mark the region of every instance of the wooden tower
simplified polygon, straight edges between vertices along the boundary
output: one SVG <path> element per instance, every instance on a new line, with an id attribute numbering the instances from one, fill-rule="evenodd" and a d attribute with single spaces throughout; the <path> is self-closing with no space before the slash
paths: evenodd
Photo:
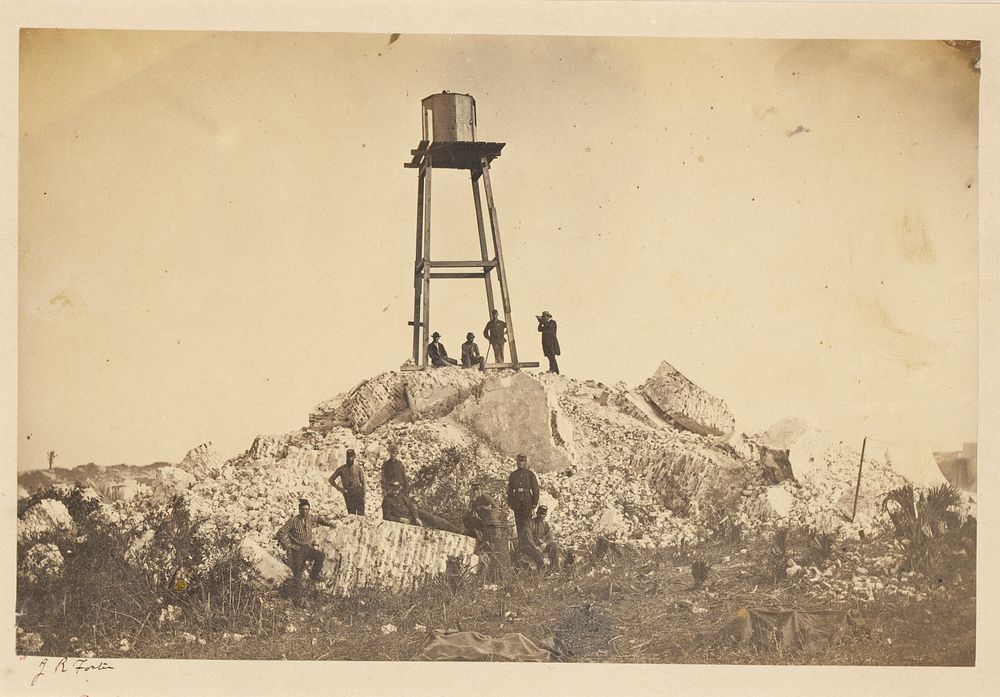
<path id="1" fill-rule="evenodd" d="M 403 370 L 422 370 L 428 367 L 427 347 L 430 342 L 430 286 L 433 279 L 484 279 L 488 316 L 496 309 L 492 276 L 495 272 L 499 285 L 501 306 L 507 327 L 510 362 L 486 364 L 488 368 L 505 368 L 538 367 L 538 362 L 522 362 L 518 360 L 507 280 L 504 265 L 500 233 L 490 180 L 490 162 L 499 156 L 505 143 L 479 142 L 475 139 L 476 112 L 474 99 L 469 95 L 445 92 L 426 97 L 422 102 L 422 139 L 416 149 L 411 151 L 412 160 L 403 167 L 418 169 L 416 241 L 414 276 L 414 301 L 412 355 L 413 365 L 403 365 Z M 473 260 L 434 260 L 431 256 L 431 198 L 432 172 L 436 169 L 467 170 L 470 174 L 481 258 Z M 480 183 L 485 194 L 492 244 L 492 256 L 485 229 Z"/>

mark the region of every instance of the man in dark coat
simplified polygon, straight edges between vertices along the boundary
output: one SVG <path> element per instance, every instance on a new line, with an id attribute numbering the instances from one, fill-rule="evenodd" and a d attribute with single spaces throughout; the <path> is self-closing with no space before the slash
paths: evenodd
<path id="1" fill-rule="evenodd" d="M 401 481 L 390 481 L 388 485 L 387 492 L 383 499 L 382 505 L 383 519 L 396 522 L 420 526 L 422 525 L 420 514 L 415 505 L 403 494 Z"/>
<path id="2" fill-rule="evenodd" d="M 461 361 L 464 368 L 478 367 L 480 371 L 484 371 L 486 363 L 485 357 L 481 356 L 478 347 L 474 341 L 475 336 L 473 332 L 468 332 L 466 342 L 461 345 Z"/>
<path id="3" fill-rule="evenodd" d="M 559 372 L 556 356 L 560 355 L 560 349 L 557 337 L 557 326 L 556 322 L 548 311 L 544 311 L 541 316 L 536 316 L 538 323 L 538 331 L 542 333 L 542 342 L 543 354 L 548 358 L 549 364 L 549 368 L 548 372 L 558 374 Z"/>
<path id="4" fill-rule="evenodd" d="M 484 328 L 484 336 L 492 347 L 496 362 L 500 363 L 504 363 L 504 348 L 507 338 L 507 326 L 505 322 L 499 319 L 497 310 L 491 310 L 491 318 Z"/>
<path id="5" fill-rule="evenodd" d="M 398 446 L 394 443 L 389 443 L 388 450 L 389 457 L 382 465 L 382 478 L 381 483 L 383 492 L 388 491 L 388 484 L 395 481 L 400 483 L 402 488 L 403 493 L 408 493 L 408 481 L 404 466 L 397 457 L 398 451 Z"/>
<path id="6" fill-rule="evenodd" d="M 507 490 L 507 501 L 514 514 L 518 540 L 523 539 L 527 525 L 530 520 L 535 508 L 538 504 L 540 491 L 537 477 L 533 471 L 528 468 L 527 457 L 520 453 L 517 457 L 517 468 L 509 476 Z"/>
<path id="7" fill-rule="evenodd" d="M 428 346 L 427 354 L 432 366 L 437 367 L 442 367 L 452 365 L 457 365 L 458 361 L 448 356 L 444 346 L 438 340 L 441 335 L 437 332 L 432 333 L 432 341 Z"/>

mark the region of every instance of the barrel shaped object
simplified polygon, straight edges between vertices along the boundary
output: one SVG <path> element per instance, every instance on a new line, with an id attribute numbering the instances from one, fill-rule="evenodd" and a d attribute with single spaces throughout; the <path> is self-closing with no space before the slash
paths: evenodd
<path id="1" fill-rule="evenodd" d="M 431 95 L 422 100 L 422 140 L 433 142 L 475 142 L 476 112 L 475 101 L 472 95 L 444 92 Z"/>

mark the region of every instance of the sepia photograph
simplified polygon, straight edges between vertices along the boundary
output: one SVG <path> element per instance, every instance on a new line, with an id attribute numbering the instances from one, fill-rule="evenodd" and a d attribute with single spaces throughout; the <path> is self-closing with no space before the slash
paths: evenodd
<path id="1" fill-rule="evenodd" d="M 974 34 L 924 38 L 751 38 L 495 33 L 99 28 L 20 26 L 17 39 L 16 332 L 16 553 L 13 642 L 33 686 L 55 689 L 67 671 L 96 678 L 133 661 L 254 662 L 298 661 L 311 666 L 364 662 L 746 666 L 973 667 L 977 665 L 977 481 L 981 384 L 980 83 L 987 55 Z"/>

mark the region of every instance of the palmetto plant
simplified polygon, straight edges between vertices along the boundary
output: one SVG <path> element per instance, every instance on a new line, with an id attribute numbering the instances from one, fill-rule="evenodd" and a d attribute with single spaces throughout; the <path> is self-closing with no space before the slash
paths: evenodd
<path id="1" fill-rule="evenodd" d="M 960 494 L 956 488 L 948 484 L 939 485 L 915 496 L 912 485 L 908 484 L 886 493 L 881 509 L 887 513 L 893 526 L 896 539 L 903 549 L 907 566 L 912 570 L 931 575 L 940 570 L 947 547 L 949 534 L 958 530 L 960 522 L 959 517 L 951 508 L 960 502 Z"/>

